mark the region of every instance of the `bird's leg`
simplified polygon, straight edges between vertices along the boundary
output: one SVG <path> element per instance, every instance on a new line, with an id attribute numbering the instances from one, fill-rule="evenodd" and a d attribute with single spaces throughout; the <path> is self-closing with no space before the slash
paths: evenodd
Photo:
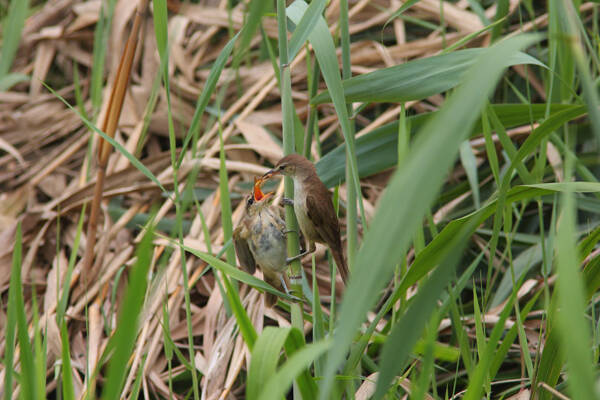
<path id="1" fill-rule="evenodd" d="M 288 198 L 284 197 L 282 199 L 282 204 L 284 205 L 288 205 L 293 206 L 294 204 L 294 203 L 293 199 Z"/>
<path id="2" fill-rule="evenodd" d="M 280 277 L 281 282 L 286 294 L 290 295 L 291 294 L 286 284 L 285 280 L 283 276 L 283 274 L 281 274 Z"/>
<path id="3" fill-rule="evenodd" d="M 309 246 L 309 249 L 293 257 L 287 258 L 286 260 L 286 264 L 288 264 L 298 259 L 300 259 L 304 256 L 308 254 L 312 253 L 316 251 L 316 244 L 313 242 L 311 242 Z"/>

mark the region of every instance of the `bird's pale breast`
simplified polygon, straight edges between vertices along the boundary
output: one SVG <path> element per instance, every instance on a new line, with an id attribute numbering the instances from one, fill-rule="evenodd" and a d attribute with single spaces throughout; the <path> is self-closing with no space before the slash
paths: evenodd
<path id="1" fill-rule="evenodd" d="M 249 242 L 249 246 L 254 256 L 256 261 L 262 268 L 274 271 L 283 271 L 286 267 L 286 258 L 287 252 L 285 236 L 283 232 L 284 226 L 277 218 L 264 209 L 260 218 L 253 224 Z"/>

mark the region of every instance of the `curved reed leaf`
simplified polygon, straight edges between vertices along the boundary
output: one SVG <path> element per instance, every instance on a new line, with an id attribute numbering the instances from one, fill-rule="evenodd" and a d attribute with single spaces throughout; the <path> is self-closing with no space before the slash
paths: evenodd
<path id="1" fill-rule="evenodd" d="M 478 58 L 493 54 L 493 50 L 489 48 L 472 48 L 412 61 L 391 67 L 378 70 L 351 78 L 343 82 L 343 90 L 347 102 L 403 102 L 423 99 L 438 93 L 444 92 L 456 86 L 464 80 L 466 74 L 475 63 Z M 504 59 L 497 61 L 501 67 L 506 67 L 519 64 L 530 64 L 545 67 L 545 65 L 533 57 L 524 53 L 517 52 Z M 328 90 L 317 95 L 312 101 L 313 105 L 332 101 Z"/>
<path id="2" fill-rule="evenodd" d="M 369 176 L 397 165 L 398 122 L 394 122 L 376 129 L 356 139 L 356 153 L 360 177 Z M 497 117 L 506 129 L 534 122 L 544 117 L 547 105 L 543 104 L 497 104 L 489 106 L 495 111 Z M 322 157 L 316 164 L 317 171 L 320 177 L 328 187 L 332 187 L 345 181 L 344 167 L 345 153 L 345 142 Z M 574 105 L 552 104 L 549 108 L 550 117 L 562 112 L 574 111 L 572 115 L 581 115 L 585 113 L 585 109 L 581 106 Z M 436 112 L 407 117 L 413 133 L 417 132 L 429 119 L 435 116 Z M 477 121 L 472 131 L 476 133 L 482 132 L 481 122 Z M 567 118 L 567 114 L 562 114 L 559 119 Z M 531 147 L 536 148 L 537 144 Z"/>
<path id="3" fill-rule="evenodd" d="M 136 262 L 130 272 L 130 279 L 121 304 L 116 330 L 111 340 L 114 344 L 114 348 L 108 368 L 107 376 L 102 393 L 102 399 L 114 399 L 119 398 L 124 381 L 128 366 L 128 361 L 132 353 L 138 330 L 138 320 L 146 294 L 148 271 L 151 264 L 153 252 L 153 231 L 149 222 L 149 227 L 136 251 Z"/>
<path id="4" fill-rule="evenodd" d="M 316 0 L 311 2 L 301 19 L 293 31 L 292 37 L 290 39 L 288 51 L 288 59 L 292 60 L 304 44 L 317 23 L 327 3 L 325 0 Z"/>
<path id="5" fill-rule="evenodd" d="M 258 338 L 252 351 L 250 366 L 248 372 L 248 380 L 246 388 L 246 398 L 249 400 L 260 400 L 259 396 L 264 383 L 275 373 L 280 357 L 281 350 L 290 332 L 293 328 L 290 327 L 284 328 L 269 327 L 265 328 Z"/>
<path id="6" fill-rule="evenodd" d="M 184 250 L 192 254 L 206 262 L 212 266 L 225 273 L 229 276 L 254 288 L 264 292 L 269 292 L 287 300 L 298 300 L 291 296 L 277 290 L 262 280 L 251 275 L 223 261 L 218 258 L 211 255 L 186 246 L 182 246 Z M 173 245 L 179 245 L 178 243 L 172 242 Z"/>
<path id="7" fill-rule="evenodd" d="M 9 5 L 8 13 L 4 21 L 5 23 L 2 35 L 2 48 L 0 52 L 0 80 L 6 77 L 12 65 L 22 36 L 21 33 L 29 8 L 29 0 L 23 0 L 19 1 L 11 1 Z M 0 91 L 7 89 L 8 88 L 0 89 Z M 10 81 L 9 79 L 6 83 Z"/>
<path id="8" fill-rule="evenodd" d="M 328 355 L 320 399 L 329 399 L 336 371 L 343 361 L 348 347 L 352 341 L 356 330 L 375 301 L 380 289 L 388 282 L 401 255 L 405 253 L 413 232 L 421 221 L 440 188 L 446 173 L 455 159 L 459 145 L 468 135 L 477 118 L 481 109 L 504 69 L 502 62 L 522 48 L 540 39 L 536 36 L 523 35 L 499 43 L 479 58 L 466 75 L 467 79 L 447 101 L 438 114 L 423 127 L 414 144 L 411 152 L 390 181 L 388 187 L 379 201 L 378 210 L 358 252 L 355 273 L 347 288 L 341 308 L 340 324 L 335 334 L 334 343 Z"/>
<path id="9" fill-rule="evenodd" d="M 257 340 L 255 347 L 252 352 L 252 357 L 248 377 L 246 395 L 249 400 L 256 399 L 279 399 L 288 391 L 294 380 L 296 380 L 300 391 L 305 399 L 315 398 L 317 389 L 313 379 L 307 371 L 310 364 L 305 363 L 306 358 L 294 356 L 305 348 L 305 344 L 302 332 L 298 329 L 293 327 L 282 328 L 266 327 Z M 285 348 L 289 360 L 281 367 L 280 371 L 276 371 L 282 348 Z M 269 384 L 278 386 L 275 390 L 268 388 Z"/>
<path id="10" fill-rule="evenodd" d="M 327 339 L 322 341 L 311 343 L 300 349 L 290 356 L 289 358 L 275 374 L 268 380 L 264 382 L 263 389 L 259 397 L 262 400 L 280 400 L 289 389 L 296 378 L 312 364 L 312 362 L 320 356 L 331 347 L 332 343 L 331 339 Z M 304 399 L 316 399 L 316 389 L 311 395 L 305 396 L 305 392 L 302 392 Z M 302 381 L 298 379 L 299 386 Z"/>

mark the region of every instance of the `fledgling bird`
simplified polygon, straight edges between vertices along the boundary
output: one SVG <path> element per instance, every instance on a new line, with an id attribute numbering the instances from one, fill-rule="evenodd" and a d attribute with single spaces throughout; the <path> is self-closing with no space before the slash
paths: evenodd
<path id="1" fill-rule="evenodd" d="M 291 154 L 281 159 L 272 170 L 268 171 L 262 178 L 266 180 L 275 175 L 280 174 L 291 177 L 294 183 L 294 192 L 293 205 L 299 226 L 309 245 L 308 250 L 297 257 L 314 252 L 316 248 L 315 242 L 326 244 L 331 251 L 344 283 L 348 283 L 349 273 L 343 254 L 339 222 L 332 201 L 331 194 L 317 174 L 314 164 L 304 157 L 297 154 Z"/>
<path id="2" fill-rule="evenodd" d="M 263 180 L 255 178 L 253 192 L 246 200 L 245 214 L 233 233 L 234 247 L 240 263 L 250 274 L 254 273 L 256 266 L 262 271 L 265 281 L 280 291 L 285 291 L 282 281 L 282 274 L 285 270 L 287 265 L 286 258 L 287 254 L 286 239 L 286 226 L 280 215 L 278 208 L 274 205 L 269 204 L 268 200 L 272 193 L 262 194 L 261 187 Z M 266 293 L 265 302 L 268 307 L 272 307 L 277 302 L 277 295 Z"/>

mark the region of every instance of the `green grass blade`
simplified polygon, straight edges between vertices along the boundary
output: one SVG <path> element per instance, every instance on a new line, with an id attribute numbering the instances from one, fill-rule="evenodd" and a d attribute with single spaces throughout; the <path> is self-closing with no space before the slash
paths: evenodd
<path id="1" fill-rule="evenodd" d="M 533 183 L 536 182 L 523 163 L 521 159 L 515 159 L 517 152 L 517 150 L 507 133 L 505 128 L 499 120 L 492 109 L 488 105 L 487 110 L 487 115 L 488 115 L 501 144 L 512 164 L 517 171 L 524 183 Z"/>
<path id="2" fill-rule="evenodd" d="M 321 306 L 321 302 L 319 292 L 319 290 L 313 289 L 312 310 L 313 322 L 312 327 L 313 343 L 324 339 L 326 335 L 325 320 Z M 315 376 L 321 376 L 323 371 L 324 361 L 322 358 L 318 358 L 314 364 L 314 370 Z M 312 288 L 318 288 L 315 257 L 312 257 Z"/>
<path id="3" fill-rule="evenodd" d="M 219 129 L 220 156 L 219 173 L 219 187 L 221 211 L 221 219 L 224 237 L 224 241 L 226 242 L 232 238 L 233 227 L 231 203 L 230 196 L 228 175 L 226 167 L 225 152 L 221 129 Z M 235 251 L 233 247 L 230 247 L 226 252 L 226 259 L 229 264 L 235 264 L 236 260 Z"/>
<path id="4" fill-rule="evenodd" d="M 362 136 L 356 140 L 356 151 L 360 177 L 366 177 L 397 165 L 398 161 L 397 148 L 399 122 L 394 122 L 372 131 Z M 553 104 L 550 108 L 550 117 L 535 130 L 538 134 L 528 146 L 527 152 L 517 154 L 524 157 L 535 151 L 541 140 L 551 134 L 561 124 L 584 114 L 586 110 L 584 106 Z M 513 104 L 491 105 L 503 126 L 507 129 L 532 122 L 528 113 L 531 108 L 534 121 L 544 117 L 546 110 L 546 104 L 523 105 Z M 317 171 L 322 181 L 329 187 L 335 186 L 345 181 L 345 157 L 346 147 L 345 142 L 322 157 L 316 165 Z M 434 112 L 408 117 L 407 121 L 413 134 L 423 127 L 425 123 L 435 116 L 438 112 Z M 482 122 L 478 121 L 473 129 L 474 134 L 483 131 Z M 586 176 L 585 180 L 592 180 Z"/>
<path id="5" fill-rule="evenodd" d="M 84 222 L 86 214 L 87 204 L 84 204 L 81 211 L 78 222 L 75 237 L 72 248 L 72 251 L 70 255 L 61 296 L 57 305 L 56 312 L 56 316 L 57 324 L 62 324 L 65 312 L 66 312 L 69 296 L 71 278 L 77 257 Z"/>
<path id="6" fill-rule="evenodd" d="M 269 380 L 264 383 L 262 392 L 259 397 L 262 400 L 280 400 L 289 389 L 296 378 L 303 371 L 309 367 L 311 363 L 331 347 L 331 340 L 323 340 L 325 341 L 314 342 L 295 352 Z"/>
<path id="7" fill-rule="evenodd" d="M 514 302 L 517 296 L 514 293 L 509 299 L 502 312 L 491 333 L 483 355 L 474 369 L 474 371 L 470 378 L 466 393 L 465 394 L 464 399 L 471 400 L 480 399 L 483 391 L 483 384 L 488 379 L 489 373 L 489 368 L 492 362 L 496 347 L 504 330 L 504 325 L 506 320 L 512 311 Z"/>
<path id="8" fill-rule="evenodd" d="M 502 365 L 506 360 L 506 357 L 517 336 L 517 331 L 518 327 L 515 323 L 508 332 L 504 336 L 502 342 L 496 351 L 489 369 L 490 380 L 494 378 L 500 369 Z M 521 311 L 521 319 L 525 319 L 542 292 L 538 292 L 525 306 Z"/>
<path id="9" fill-rule="evenodd" d="M 344 95 L 337 57 L 332 37 L 324 20 L 321 16 L 309 36 L 309 40 L 312 45 L 320 66 L 323 77 L 331 94 L 334 106 L 348 150 L 347 153 L 350 158 L 349 162 L 354 185 L 359 193 L 360 185 L 353 134 L 348 115 L 346 101 Z M 303 0 L 297 0 L 288 7 L 288 17 L 297 24 L 306 11 L 307 5 Z M 363 227 L 367 228 L 367 223 L 364 211 L 362 196 L 357 196 Z"/>
<path id="10" fill-rule="evenodd" d="M 424 399 L 425 395 L 428 391 L 430 382 L 432 381 L 432 376 L 434 376 L 434 362 L 436 346 L 437 330 L 440 320 L 439 313 L 434 312 L 425 330 L 425 338 L 418 341 L 418 347 L 423 349 L 422 350 L 421 354 L 423 354 L 422 363 L 417 381 L 411 388 L 411 397 L 415 399 Z M 444 346 L 447 350 L 452 348 Z M 442 346 L 438 346 L 438 348 L 442 348 Z"/>
<path id="11" fill-rule="evenodd" d="M 13 299 L 12 305 L 9 303 L 9 312 L 16 314 L 17 335 L 20 352 L 20 361 L 21 369 L 20 373 L 21 393 L 23 398 L 28 399 L 37 399 L 44 395 L 43 393 L 38 393 L 35 362 L 31 344 L 28 334 L 28 329 L 27 318 L 24 301 L 21 272 L 22 262 L 22 237 L 21 226 L 19 222 L 17 228 L 13 253 L 13 261 L 10 282 L 9 293 L 9 297 Z"/>
<path id="12" fill-rule="evenodd" d="M 447 171 L 454 161 L 459 146 L 472 127 L 485 101 L 503 70 L 502 62 L 522 48 L 538 40 L 537 36 L 519 36 L 493 46 L 483 57 L 479 58 L 467 75 L 468 79 L 453 94 L 435 117 L 424 126 L 406 160 L 390 181 L 386 190 L 379 200 L 378 209 L 357 256 L 355 273 L 347 288 L 341 310 L 340 325 L 336 332 L 334 343 L 328 355 L 320 399 L 328 399 L 332 388 L 335 372 L 345 358 L 345 353 L 366 313 L 375 302 L 377 293 L 388 281 L 400 257 L 407 249 L 411 234 L 422 221 L 441 185 Z M 401 209 L 396 206 L 403 203 Z M 388 215 L 396 215 L 393 219 Z"/>
<path id="13" fill-rule="evenodd" d="M 397 322 L 388 336 L 382 350 L 382 359 L 379 370 L 380 374 L 377 383 L 377 388 L 373 398 L 374 400 L 382 399 L 393 379 L 401 372 L 405 365 L 408 356 L 420 337 L 423 329 L 430 318 L 439 297 L 453 276 L 455 268 L 462 255 L 462 251 L 469 233 L 469 227 L 465 226 L 462 231 L 452 241 L 453 245 L 445 255 L 445 261 L 438 266 L 427 281 L 420 289 L 404 315 Z"/>
<path id="14" fill-rule="evenodd" d="M 249 2 L 248 8 L 249 10 L 246 17 L 244 27 L 237 35 L 241 35 L 239 45 L 236 50 L 233 61 L 233 69 L 237 69 L 241 62 L 243 56 L 249 49 L 251 41 L 255 34 L 261 22 L 262 17 L 269 9 L 271 5 L 269 1 L 261 0 L 253 0 Z"/>
<path id="15" fill-rule="evenodd" d="M 0 92 L 6 91 L 10 89 L 10 88 L 18 83 L 27 81 L 31 78 L 28 76 L 23 74 L 13 73 L 9 73 L 0 78 Z"/>
<path id="16" fill-rule="evenodd" d="M 407 62 L 396 66 L 378 70 L 343 81 L 343 92 L 347 102 L 404 102 L 414 100 L 420 100 L 445 91 L 457 86 L 464 78 L 466 73 L 474 64 L 478 58 L 493 51 L 488 48 L 474 48 Z M 501 66 L 506 67 L 519 64 L 530 64 L 545 67 L 541 62 L 524 53 L 517 52 L 503 60 L 498 60 Z M 331 101 L 330 90 L 321 93 L 312 100 L 313 104 L 318 104 Z"/>
<path id="17" fill-rule="evenodd" d="M 55 96 L 59 99 L 70 109 L 77 114 L 87 127 L 98 134 L 107 141 L 118 151 L 127 158 L 129 162 L 148 178 L 158 186 L 164 193 L 169 193 L 158 180 L 154 174 L 143 164 L 117 141 L 107 135 L 98 128 L 90 121 L 86 118 L 81 113 L 48 85 L 44 84 L 45 87 Z"/>
<path id="18" fill-rule="evenodd" d="M 277 0 L 278 47 L 279 51 L 279 64 L 282 118 L 282 131 L 284 156 L 298 151 L 298 144 L 302 142 L 296 137 L 295 127 L 298 119 L 292 100 L 291 79 L 291 73 L 289 65 L 287 34 L 287 12 L 284 0 Z M 291 320 L 292 326 L 302 330 L 304 325 L 303 320 L 302 305 L 298 302 L 292 302 L 290 306 Z M 287 205 L 285 211 L 286 230 L 291 231 L 298 231 L 298 223 L 292 207 Z M 289 257 L 295 257 L 300 252 L 299 239 L 297 235 L 290 235 L 287 240 L 287 252 Z M 286 198 L 293 198 L 293 183 L 290 177 L 284 177 L 284 190 Z M 290 266 L 291 276 L 302 276 L 302 268 L 300 260 L 294 260 Z M 295 279 L 290 282 L 291 290 L 297 297 L 302 295 L 302 281 Z M 298 399 L 300 394 L 297 382 L 294 386 L 294 399 Z M 296 132 L 301 132 L 301 129 Z"/>
<path id="19" fill-rule="evenodd" d="M 63 321 L 60 326 L 61 341 L 61 345 L 62 367 L 62 383 L 63 399 L 68 400 L 74 400 L 75 396 L 73 383 L 73 379 L 71 363 L 70 349 L 69 340 L 67 329 L 66 322 Z"/>
<path id="20" fill-rule="evenodd" d="M 248 380 L 246 390 L 246 398 L 249 400 L 259 400 L 261 391 L 265 382 L 275 373 L 280 357 L 281 350 L 292 328 L 284 328 L 266 327 L 262 333 L 258 338 L 252 351 L 251 361 L 248 373 Z"/>
<path id="21" fill-rule="evenodd" d="M 121 397 L 121 391 L 127 371 L 129 362 L 138 332 L 138 318 L 141 312 L 146 293 L 148 272 L 152 261 L 152 257 L 154 253 L 152 240 L 154 235 L 150 223 L 150 227 L 146 232 L 136 251 L 136 262 L 130 272 L 129 283 L 125 292 L 118 319 L 116 330 L 112 339 L 114 349 L 108 367 L 107 377 L 102 393 L 102 400 L 115 399 Z"/>
<path id="22" fill-rule="evenodd" d="M 2 48 L 0 52 L 0 79 L 4 79 L 10 70 L 20 42 L 22 29 L 29 10 L 29 0 L 14 0 L 10 2 L 7 16 L 4 21 L 5 23 L 2 35 Z M 0 91 L 5 90 L 0 87 Z"/>
<path id="23" fill-rule="evenodd" d="M 498 159 L 494 142 L 493 141 L 489 119 L 487 115 L 486 109 L 482 109 L 482 132 L 485 140 L 485 144 L 487 159 L 490 165 L 494 178 L 497 187 L 500 185 L 500 177 Z"/>
<path id="24" fill-rule="evenodd" d="M 181 246 L 184 250 L 195 255 L 223 273 L 224 280 L 226 287 L 229 283 L 228 275 L 258 289 L 272 293 L 280 297 L 290 300 L 294 300 L 294 298 L 284 293 L 278 291 L 263 281 L 238 269 L 223 261 L 209 254 L 201 252 L 186 246 Z M 257 338 L 257 334 L 250 320 L 241 303 L 238 293 L 233 291 L 230 285 L 227 289 L 227 296 L 245 341 L 249 348 L 252 349 Z"/>
<path id="25" fill-rule="evenodd" d="M 259 337 L 252 352 L 252 359 L 249 370 L 246 397 L 249 399 L 263 399 L 262 394 L 265 383 L 275 375 L 277 366 L 279 362 L 282 348 L 285 348 L 288 358 L 300 350 L 305 347 L 304 338 L 301 331 L 294 327 L 284 328 L 267 327 Z M 305 369 L 304 373 L 297 377 L 299 390 L 302 394 L 303 398 L 314 398 L 316 395 L 316 386 L 311 376 Z"/>
<path id="26" fill-rule="evenodd" d="M 346 232 L 347 244 L 346 259 L 351 273 L 351 269 L 355 263 L 355 258 L 358 247 L 358 228 L 357 205 L 357 197 L 360 187 L 355 186 L 352 173 L 352 161 L 357 156 L 348 150 L 355 149 L 355 123 L 352 119 L 349 123 L 350 130 L 347 138 L 353 142 L 350 146 L 346 146 L 347 151 L 346 158 L 346 188 L 347 192 L 346 219 Z M 340 11 L 339 24 L 342 55 L 342 78 L 345 79 L 351 78 L 352 74 L 351 67 L 351 60 L 349 22 L 348 0 L 340 0 Z M 352 104 L 348 103 L 346 106 L 348 114 L 352 114 Z M 354 393 L 354 386 L 347 389 Z"/>
<path id="27" fill-rule="evenodd" d="M 108 46 L 108 38 L 110 33 L 110 29 L 115 6 L 117 0 L 109 0 L 111 1 L 101 3 L 100 14 L 94 33 L 94 44 L 92 58 L 92 73 L 90 85 L 90 96 L 92 103 L 92 114 L 94 119 L 100 110 L 102 99 L 102 89 L 103 85 L 106 50 Z M 106 12 L 106 5 L 108 5 L 108 12 Z"/>
<path id="28" fill-rule="evenodd" d="M 474 299 L 473 303 L 474 307 L 475 332 L 476 336 L 477 356 L 477 360 L 483 360 L 486 346 L 486 338 L 484 332 L 484 327 L 482 321 L 481 313 L 479 305 L 479 302 L 475 286 L 474 284 L 473 289 L 473 295 Z M 491 390 L 490 383 L 490 377 L 488 373 L 484 377 L 484 385 L 486 394 L 490 395 L 489 394 Z"/>
<path id="29" fill-rule="evenodd" d="M 563 369 L 565 354 L 561 350 L 560 344 L 561 339 L 560 330 L 549 324 L 548 331 L 543 352 L 538 367 L 534 383 L 544 382 L 551 386 L 555 386 Z M 592 297 L 600 288 L 600 258 L 598 256 L 586 266 L 583 272 L 583 279 L 585 283 L 586 291 L 585 302 L 589 301 Z M 540 391 L 540 399 L 550 399 L 551 395 L 545 391 Z M 551 306 L 550 308 L 553 312 L 556 308 Z"/>
<path id="30" fill-rule="evenodd" d="M 581 40 L 581 36 L 577 27 L 581 22 L 577 13 L 571 2 L 563 1 L 556 2 L 560 11 L 559 16 L 563 27 L 562 38 L 568 48 L 577 68 L 581 82 L 582 89 L 592 125 L 597 141 L 600 141 L 600 100 L 598 95 L 597 82 L 594 82 L 593 78 L 590 73 L 586 56 Z"/>
<path id="31" fill-rule="evenodd" d="M 590 351 L 590 342 L 589 325 L 585 317 L 586 302 L 584 292 L 584 286 L 580 275 L 579 258 L 576 251 L 575 240 L 575 202 L 574 193 L 567 189 L 561 194 L 561 213 L 557 230 L 557 263 L 558 281 L 557 286 L 560 311 L 558 313 L 558 324 L 562 346 L 566 353 L 568 376 L 568 388 L 573 399 L 580 400 L 598 398 L 598 393 L 595 383 L 595 370 Z M 565 180 L 569 181 L 572 164 L 567 160 Z"/>
<path id="32" fill-rule="evenodd" d="M 302 369 L 300 373 L 295 378 L 295 384 L 300 394 L 302 399 L 313 399 L 317 397 L 318 389 L 314 379 L 310 372 L 310 363 L 306 368 Z M 285 350 L 288 359 L 298 352 L 306 347 L 305 339 L 302 331 L 296 328 L 291 330 L 285 344 Z M 315 359 L 312 363 L 314 363 Z"/>
<path id="33" fill-rule="evenodd" d="M 200 120 L 215 90 L 218 81 L 224 67 L 231 53 L 239 34 L 238 33 L 224 46 L 211 68 L 203 89 L 198 98 L 193 116 L 187 133 L 183 143 L 181 153 L 178 160 L 177 165 L 179 167 L 184 158 L 185 152 L 191 140 L 198 135 L 200 127 Z M 195 152 L 196 148 L 191 150 Z"/>
<path id="34" fill-rule="evenodd" d="M 12 384 L 15 346 L 16 342 L 17 321 L 19 317 L 18 314 L 25 311 L 18 308 L 19 305 L 18 296 L 22 296 L 20 275 L 21 269 L 22 249 L 21 239 L 22 241 L 21 227 L 20 222 L 17 226 L 15 237 L 15 244 L 13 252 L 13 262 L 9 287 L 6 322 L 5 329 L 5 345 L 4 366 L 5 370 L 4 391 L 4 396 L 5 400 L 10 400 L 12 397 Z"/>
<path id="35" fill-rule="evenodd" d="M 401 290 L 405 290 L 414 284 L 431 270 L 435 265 L 441 261 L 440 257 L 451 238 L 459 232 L 463 225 L 470 223 L 474 220 L 477 221 L 477 225 L 482 223 L 488 218 L 496 212 L 497 201 L 493 200 L 480 209 L 466 216 L 452 221 L 435 237 L 419 255 L 415 260 L 400 284 Z M 538 184 L 517 186 L 509 190 L 506 195 L 505 205 L 515 202 L 528 199 L 532 199 L 537 197 L 567 190 L 578 192 L 598 193 L 599 187 L 597 182 L 569 182 L 571 183 L 557 184 L 553 183 L 545 184 Z"/>
<path id="36" fill-rule="evenodd" d="M 397 18 L 405 11 L 411 7 L 419 1 L 420 0 L 409 0 L 405 2 L 404 2 L 401 7 L 392 14 L 385 23 L 384 27 L 388 25 L 392 20 Z"/>
<path id="37" fill-rule="evenodd" d="M 288 53 L 288 60 L 293 60 L 306 41 L 316 25 L 324 10 L 327 3 L 327 0 L 315 0 L 310 3 L 304 14 L 295 28 L 289 42 Z"/>
<path id="38" fill-rule="evenodd" d="M 460 159 L 468 179 L 469 184 L 471 188 L 472 193 L 475 206 L 477 210 L 480 206 L 480 200 L 479 181 L 477 171 L 477 162 L 469 141 L 462 142 L 459 149 Z"/>
<path id="39" fill-rule="evenodd" d="M 46 388 L 46 366 L 47 348 L 46 335 L 44 340 L 42 340 L 41 329 L 39 325 L 39 312 L 37 304 L 37 300 L 35 296 L 32 296 L 32 310 L 31 308 L 32 316 L 33 338 L 34 362 L 34 376 L 36 387 L 35 392 L 40 400 L 44 400 L 46 398 L 45 394 Z"/>
<path id="40" fill-rule="evenodd" d="M 271 293 L 287 300 L 295 300 L 295 298 L 277 290 L 262 280 L 251 275 L 207 253 L 202 252 L 186 246 L 182 246 L 186 251 L 198 257 L 229 276 L 254 288 L 262 291 Z"/>
<path id="41" fill-rule="evenodd" d="M 449 53 L 461 47 L 477 37 L 483 33 L 501 24 L 505 21 L 505 16 L 499 20 L 485 26 L 479 30 L 475 32 L 469 34 L 444 49 L 441 54 Z M 485 24 L 490 21 L 481 21 Z M 485 17 L 485 13 L 483 16 Z"/>

